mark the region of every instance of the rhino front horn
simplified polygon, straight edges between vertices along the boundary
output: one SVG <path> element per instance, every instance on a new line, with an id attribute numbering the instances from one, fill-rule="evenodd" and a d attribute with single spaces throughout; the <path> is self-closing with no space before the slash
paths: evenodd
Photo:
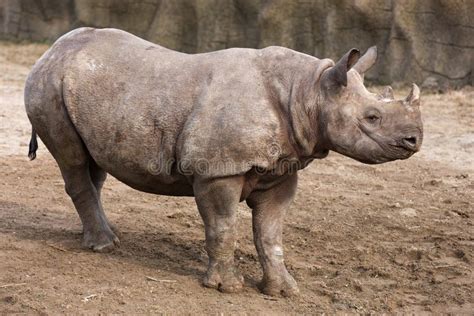
<path id="1" fill-rule="evenodd" d="M 420 103 L 420 91 L 419 87 L 415 84 L 413 82 L 412 87 L 412 88 L 409 94 L 406 98 L 405 101 L 410 105 L 419 105 Z"/>

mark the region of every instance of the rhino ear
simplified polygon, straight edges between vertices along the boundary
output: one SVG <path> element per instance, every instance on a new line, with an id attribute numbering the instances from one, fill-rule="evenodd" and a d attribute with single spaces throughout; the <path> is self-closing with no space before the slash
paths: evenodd
<path id="1" fill-rule="evenodd" d="M 408 96 L 406 97 L 405 102 L 409 103 L 408 104 L 413 106 L 420 105 L 420 91 L 419 87 L 415 84 L 412 84 L 412 88 Z"/>
<path id="2" fill-rule="evenodd" d="M 371 46 L 367 51 L 357 62 L 354 66 L 353 68 L 363 77 L 366 71 L 367 71 L 375 64 L 377 57 L 377 47 L 375 46 Z"/>
<path id="3" fill-rule="evenodd" d="M 360 51 L 354 48 L 346 53 L 328 72 L 327 76 L 328 84 L 331 85 L 343 86 L 347 86 L 347 73 L 353 66 L 357 61 L 360 55 Z"/>

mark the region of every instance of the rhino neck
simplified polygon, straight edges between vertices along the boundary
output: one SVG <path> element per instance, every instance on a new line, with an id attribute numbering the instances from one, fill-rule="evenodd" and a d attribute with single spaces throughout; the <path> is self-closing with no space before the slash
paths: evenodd
<path id="1" fill-rule="evenodd" d="M 269 64 L 272 66 L 268 72 L 271 76 L 266 78 L 268 85 L 267 90 L 269 90 L 272 103 L 276 104 L 283 116 L 283 120 L 286 120 L 289 140 L 297 156 L 302 159 L 313 158 L 322 158 L 326 157 L 328 153 L 323 136 L 322 126 L 319 121 L 320 120 L 319 111 L 320 88 L 319 81 L 322 74 L 326 69 L 333 66 L 334 62 L 328 59 L 320 60 L 311 56 L 288 50 L 285 53 L 285 58 L 273 58 L 274 62 Z"/>
<path id="2" fill-rule="evenodd" d="M 301 78 L 301 80 L 295 80 L 290 88 L 288 104 L 288 117 L 291 129 L 291 133 L 294 146 L 297 151 L 299 157 L 304 158 L 308 157 L 321 158 L 325 157 L 327 153 L 324 143 L 323 135 L 320 122 L 320 112 L 319 76 L 314 77 Z"/>

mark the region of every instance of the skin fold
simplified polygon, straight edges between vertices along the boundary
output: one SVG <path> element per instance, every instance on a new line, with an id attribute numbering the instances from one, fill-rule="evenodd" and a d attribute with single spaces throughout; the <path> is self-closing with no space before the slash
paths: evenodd
<path id="1" fill-rule="evenodd" d="M 407 158 L 419 150 L 423 137 L 418 86 L 414 85 L 408 97 L 402 100 L 395 100 L 390 87 L 379 95 L 369 92 L 363 85 L 363 75 L 375 62 L 378 53 L 373 46 L 360 59 L 358 50 L 352 49 L 336 63 L 328 59 L 320 59 L 281 47 L 258 49 L 235 48 L 202 54 L 193 55 L 176 52 L 115 29 L 79 28 L 63 36 L 38 60 L 28 77 L 25 89 L 25 107 L 33 129 L 29 157 L 35 159 L 37 133 L 57 162 L 65 182 L 66 192 L 71 198 L 83 224 L 83 245 L 95 251 L 108 251 L 118 245 L 119 241 L 103 210 L 99 194 L 108 173 L 137 190 L 158 194 L 177 196 L 194 196 L 205 226 L 206 248 L 209 258 L 208 271 L 203 284 L 226 292 L 235 292 L 242 288 L 243 280 L 234 263 L 236 215 L 237 204 L 245 200 L 252 210 L 254 241 L 264 273 L 260 288 L 265 294 L 290 296 L 299 292 L 296 283 L 285 267 L 282 240 L 282 233 L 285 211 L 293 199 L 297 184 L 297 173 L 315 159 L 322 159 L 332 150 L 365 163 L 380 163 Z"/>

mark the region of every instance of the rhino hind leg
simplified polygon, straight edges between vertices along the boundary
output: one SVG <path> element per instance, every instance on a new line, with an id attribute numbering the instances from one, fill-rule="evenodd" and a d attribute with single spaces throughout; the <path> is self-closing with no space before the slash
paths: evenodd
<path id="1" fill-rule="evenodd" d="M 92 182 L 97 191 L 99 198 L 101 197 L 101 191 L 104 183 L 107 177 L 107 173 L 101 168 L 99 167 L 95 161 L 91 158 L 89 161 L 89 170 L 91 177 Z"/>
<path id="2" fill-rule="evenodd" d="M 235 265 L 234 258 L 234 252 L 236 240 L 236 215 L 237 207 L 242 189 L 243 181 L 242 177 L 229 177 L 231 178 L 197 181 L 193 185 L 196 202 L 200 213 L 205 225 L 206 245 L 206 249 L 209 259 L 208 269 L 203 281 L 204 286 L 217 289 L 222 292 L 236 292 L 242 289 L 243 285 L 243 278 L 238 271 Z"/>
<path id="3" fill-rule="evenodd" d="M 102 208 L 100 197 L 100 190 L 105 179 L 105 173 L 98 169 L 69 118 L 68 114 L 60 97 L 45 96 L 44 100 L 50 100 L 46 102 L 36 98 L 27 98 L 25 103 L 28 115 L 33 127 L 56 161 L 63 177 L 66 191 L 72 200 L 83 225 L 83 246 L 96 251 L 107 251 L 119 244 L 119 240 L 112 230 Z M 44 93 L 48 93 L 47 89 Z"/>
<path id="4" fill-rule="evenodd" d="M 68 166 L 60 165 L 61 172 L 64 178 L 66 191 L 71 198 L 82 222 L 83 226 L 83 246 L 98 252 L 104 252 L 112 249 L 119 244 L 119 240 L 110 226 L 101 205 L 99 193 L 93 183 L 89 170 L 88 163 L 86 163 L 76 166 Z"/>
<path id="5" fill-rule="evenodd" d="M 274 187 L 264 191 L 257 191 L 251 194 L 247 199 L 247 203 L 252 209 L 252 214 L 254 241 L 263 270 L 263 278 L 259 285 L 260 290 L 265 294 L 270 295 L 281 295 L 286 297 L 294 295 L 299 292 L 296 282 L 287 270 L 284 261 L 282 239 L 282 233 L 285 211 L 292 201 L 296 190 L 297 180 L 296 174 L 292 174 L 283 182 Z"/>
<path id="6" fill-rule="evenodd" d="M 101 193 L 103 185 L 104 184 L 107 177 L 107 172 L 104 170 L 99 166 L 97 164 L 92 158 L 90 158 L 89 163 L 89 170 L 92 182 L 96 190 L 98 195 L 99 201 L 101 201 Z M 104 212 L 102 206 L 100 209 L 101 215 L 107 222 L 109 226 L 115 234 L 119 235 L 119 232 L 115 225 L 112 224 L 107 218 Z"/>

